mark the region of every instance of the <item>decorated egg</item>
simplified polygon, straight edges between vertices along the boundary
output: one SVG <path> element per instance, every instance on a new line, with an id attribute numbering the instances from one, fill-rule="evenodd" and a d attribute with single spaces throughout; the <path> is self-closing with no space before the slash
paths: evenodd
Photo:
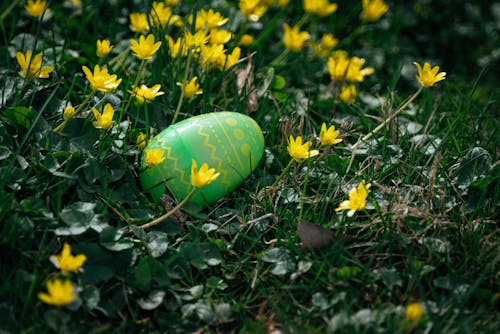
<path id="1" fill-rule="evenodd" d="M 143 153 L 142 162 L 143 169 L 139 177 L 143 189 L 151 194 L 156 203 L 165 192 L 174 196 L 177 201 L 181 201 L 194 189 L 190 182 L 192 158 L 196 161 L 199 169 L 203 163 L 207 163 L 209 168 L 214 168 L 220 175 L 216 180 L 202 189 L 197 189 L 189 201 L 203 207 L 213 203 L 226 195 L 237 187 L 248 177 L 258 164 L 264 151 L 264 140 L 262 132 L 259 126 L 251 117 L 235 112 L 214 112 L 189 118 L 170 126 L 151 139 L 144 151 L 151 149 L 159 149 L 163 152 L 164 160 L 160 163 L 151 167 L 147 167 Z"/>

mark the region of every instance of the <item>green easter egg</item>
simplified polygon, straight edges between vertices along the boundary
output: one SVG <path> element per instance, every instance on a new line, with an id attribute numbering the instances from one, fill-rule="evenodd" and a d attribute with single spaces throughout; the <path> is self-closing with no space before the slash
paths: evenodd
<path id="1" fill-rule="evenodd" d="M 209 168 L 214 168 L 220 175 L 216 180 L 202 189 L 198 189 L 189 201 L 204 207 L 215 202 L 226 195 L 237 187 L 248 177 L 258 164 L 263 154 L 264 148 L 264 140 L 262 132 L 259 126 L 251 117 L 235 112 L 214 112 L 188 118 L 165 129 L 152 139 L 145 149 L 161 149 L 165 158 L 162 162 L 152 167 L 146 166 L 143 152 L 142 163 L 143 170 L 140 175 L 140 181 L 143 188 L 152 195 L 154 201 L 158 201 L 161 196 L 166 193 L 172 194 L 177 201 L 181 201 L 194 189 L 190 182 L 191 166 L 193 158 L 197 163 L 199 169 L 206 162 Z"/>

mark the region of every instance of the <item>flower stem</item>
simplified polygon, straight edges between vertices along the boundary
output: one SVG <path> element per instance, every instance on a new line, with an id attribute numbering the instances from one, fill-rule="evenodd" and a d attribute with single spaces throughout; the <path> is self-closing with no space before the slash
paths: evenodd
<path id="1" fill-rule="evenodd" d="M 388 117 L 374 129 L 371 131 L 366 135 L 360 138 L 351 148 L 352 151 L 355 151 L 362 142 L 366 142 L 368 140 L 375 134 L 381 130 L 383 128 L 397 116 L 419 95 L 423 88 L 421 86 L 417 91 L 404 102 L 393 114 Z"/>
<path id="2" fill-rule="evenodd" d="M 137 86 L 140 80 L 142 72 L 144 68 L 146 63 L 146 59 L 143 59 L 140 64 L 134 83 L 132 87 L 136 90 L 139 88 Z M 119 122 L 121 122 L 123 115 L 128 109 L 131 103 L 132 99 L 134 95 L 132 91 L 132 94 L 129 95 L 129 98 L 125 107 L 123 108 L 122 109 L 120 113 Z"/>
<path id="3" fill-rule="evenodd" d="M 184 94 L 185 86 L 186 84 L 189 71 L 190 62 L 191 62 L 192 53 L 193 52 L 189 51 L 188 56 L 186 63 L 186 66 L 182 83 L 184 85 L 181 90 L 181 94 L 175 111 L 173 117 L 171 124 L 174 124 L 176 121 L 180 111 L 184 98 Z"/>
<path id="4" fill-rule="evenodd" d="M 189 194 L 179 203 L 171 210 L 159 217 L 150 222 L 147 223 L 140 226 L 138 226 L 144 230 L 158 224 L 162 222 L 171 216 L 179 210 L 183 205 L 187 203 L 187 202 L 193 195 L 197 189 L 197 188 L 193 187 L 193 188 Z"/>
<path id="5" fill-rule="evenodd" d="M 304 199 L 308 182 L 310 171 L 311 159 L 308 159 L 307 170 L 303 186 L 302 194 L 301 198 L 299 214 L 298 219 L 297 221 L 300 222 L 302 217 L 303 210 L 304 204 Z"/>
<path id="6" fill-rule="evenodd" d="M 271 186 L 271 188 L 273 188 L 280 182 L 283 177 L 288 171 L 292 165 L 294 161 L 293 157 L 289 162 L 287 166 L 284 168 L 282 172 Z"/>
<path id="7" fill-rule="evenodd" d="M 60 133 L 66 126 L 70 119 L 74 117 L 79 114 L 90 101 L 95 95 L 97 90 L 93 90 L 78 107 L 70 118 L 66 119 L 61 123 L 54 129 L 54 132 Z"/>

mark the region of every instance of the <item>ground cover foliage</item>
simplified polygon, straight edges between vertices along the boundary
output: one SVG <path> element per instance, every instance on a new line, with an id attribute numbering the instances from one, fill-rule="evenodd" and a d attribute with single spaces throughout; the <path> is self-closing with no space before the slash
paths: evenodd
<path id="1" fill-rule="evenodd" d="M 488 1 L 465 1 L 460 5 L 439 0 L 387 1 L 388 11 L 371 17 L 363 14 L 362 1 L 339 1 L 335 9 L 318 0 L 318 12 L 298 1 L 111 1 L 48 1 L 49 12 L 31 5 L 32 17 L 21 1 L 1 2 L 0 87 L 0 327 L 4 333 L 60 332 L 85 333 L 138 332 L 344 333 L 493 333 L 499 329 L 498 207 L 499 197 L 497 130 L 500 4 Z M 149 229 L 139 227 L 168 211 L 175 203 L 155 203 L 139 184 L 142 148 L 140 137 L 148 139 L 171 124 L 195 115 L 225 110 L 248 114 L 262 127 L 266 151 L 258 167 L 238 189 L 207 208 L 189 206 Z M 414 62 L 431 64 L 446 72 L 446 79 L 424 89 L 416 79 L 417 69 Z M 151 45 L 140 50 L 152 53 L 150 59 L 138 59 L 129 40 L 152 34 L 161 45 L 155 53 Z M 337 210 L 363 182 L 371 185 L 357 210 Z M 342 142 L 323 146 L 319 138 L 322 122 L 339 130 Z M 295 160 L 289 155 L 290 136 L 312 142 L 303 158 Z M 96 63 L 109 70 L 108 82 L 92 82 L 81 66 L 93 72 Z M 360 66 L 351 78 L 347 69 L 336 75 L 334 63 L 345 59 Z M 208 31 L 213 40 L 189 43 L 186 32 Z M 109 40 L 113 48 L 99 55 L 96 40 Z M 286 38 L 284 24 L 309 34 Z M 145 84 L 148 103 L 142 103 L 136 89 Z M 106 122 L 105 105 L 114 109 L 113 122 Z M 132 13 L 143 13 L 144 20 L 131 24 Z M 197 27 L 204 17 L 212 18 Z"/>

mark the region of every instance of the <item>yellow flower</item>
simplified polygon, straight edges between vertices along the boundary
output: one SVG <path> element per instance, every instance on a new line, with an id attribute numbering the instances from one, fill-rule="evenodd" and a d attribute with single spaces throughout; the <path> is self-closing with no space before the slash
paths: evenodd
<path id="1" fill-rule="evenodd" d="M 230 31 L 216 29 L 212 29 L 209 36 L 210 38 L 210 43 L 215 44 L 224 44 L 230 41 L 232 35 Z"/>
<path id="2" fill-rule="evenodd" d="M 114 91 L 118 87 L 122 80 L 123 79 L 117 79 L 117 75 L 109 75 L 107 68 L 100 69 L 99 65 L 95 65 L 93 74 L 88 67 L 82 65 L 82 69 L 93 90 L 98 90 L 107 93 Z"/>
<path id="3" fill-rule="evenodd" d="M 136 144 L 140 150 L 142 150 L 146 147 L 147 143 L 147 137 L 145 133 L 140 132 L 136 139 Z"/>
<path id="4" fill-rule="evenodd" d="M 387 4 L 382 0 L 362 0 L 362 9 L 361 18 L 366 21 L 370 22 L 378 20 L 381 16 L 387 12 L 389 8 Z"/>
<path id="5" fill-rule="evenodd" d="M 309 13 L 315 14 L 322 17 L 328 16 L 337 10 L 337 4 L 331 4 L 326 0 L 303 0 L 303 2 L 304 10 Z"/>
<path id="6" fill-rule="evenodd" d="M 112 49 L 114 47 L 111 45 L 109 40 L 97 40 L 97 47 L 96 54 L 99 58 L 103 58 L 107 56 Z"/>
<path id="7" fill-rule="evenodd" d="M 184 92 L 184 96 L 189 99 L 193 98 L 194 96 L 202 94 L 203 92 L 199 85 L 196 81 L 197 81 L 197 76 L 194 76 L 187 84 L 183 84 L 179 82 L 176 84 L 182 88 Z"/>
<path id="8" fill-rule="evenodd" d="M 161 46 L 162 42 L 155 42 L 155 38 L 153 34 L 149 34 L 146 38 L 142 35 L 139 37 L 139 41 L 135 40 L 130 40 L 130 44 L 131 44 L 130 48 L 134 53 L 137 58 L 142 60 L 147 59 L 151 59 Z"/>
<path id="9" fill-rule="evenodd" d="M 309 158 L 315 156 L 319 154 L 319 150 L 310 150 L 311 142 L 309 141 L 302 144 L 302 137 L 298 136 L 295 140 L 290 134 L 287 150 L 289 154 L 294 160 L 301 163 L 304 159 Z"/>
<path id="10" fill-rule="evenodd" d="M 38 294 L 38 298 L 45 303 L 57 306 L 62 306 L 66 305 L 70 303 L 76 299 L 76 297 L 73 285 L 70 280 L 66 280 L 62 281 L 58 279 L 54 279 L 56 280 L 47 281 L 46 285 L 47 287 L 48 294 L 41 292 Z"/>
<path id="11" fill-rule="evenodd" d="M 169 51 L 172 58 L 177 58 L 177 57 L 181 51 L 181 47 L 182 49 L 182 56 L 186 56 L 188 51 L 184 44 L 184 42 L 181 38 L 177 38 L 175 42 L 172 37 L 171 37 L 167 35 L 165 37 L 168 43 L 169 47 Z"/>
<path id="12" fill-rule="evenodd" d="M 327 64 L 330 75 L 332 80 L 345 80 L 355 82 L 362 82 L 365 76 L 370 75 L 375 71 L 372 67 L 362 68 L 366 60 L 361 58 L 357 57 L 348 58 L 346 51 L 336 51 L 332 56 L 328 58 Z"/>
<path id="13" fill-rule="evenodd" d="M 102 114 L 100 114 L 98 110 L 96 108 L 92 108 L 92 111 L 96 119 L 96 122 L 94 122 L 94 127 L 99 128 L 105 129 L 106 130 L 111 127 L 113 123 L 114 109 L 110 103 L 107 103 L 104 108 Z"/>
<path id="14" fill-rule="evenodd" d="M 350 61 L 347 55 L 347 52 L 343 51 L 335 51 L 332 56 L 328 58 L 327 63 L 328 70 L 331 78 L 331 80 L 340 80 L 340 81 L 344 80 Z"/>
<path id="15" fill-rule="evenodd" d="M 195 187 L 201 189 L 216 180 L 220 173 L 216 173 L 214 168 L 209 169 L 207 163 L 205 163 L 201 166 L 200 170 L 197 169 L 197 165 L 196 161 L 192 158 L 192 162 L 190 180 L 191 184 Z"/>
<path id="16" fill-rule="evenodd" d="M 130 13 L 129 16 L 130 22 L 130 26 L 129 26 L 131 30 L 140 34 L 142 34 L 149 30 L 149 25 L 147 17 L 148 16 L 144 13 Z"/>
<path id="17" fill-rule="evenodd" d="M 219 64 L 223 61 L 225 60 L 225 55 L 226 57 L 224 46 L 220 44 L 211 44 L 209 45 L 202 45 L 200 49 L 201 49 L 201 64 L 205 66 L 210 65 L 214 65 Z"/>
<path id="18" fill-rule="evenodd" d="M 178 4 L 178 0 L 165 0 L 165 4 L 168 6 L 174 7 Z"/>
<path id="19" fill-rule="evenodd" d="M 189 48 L 194 50 L 192 51 L 198 52 L 201 46 L 206 45 L 209 39 L 209 37 L 206 31 L 202 30 L 200 30 L 193 34 L 190 32 L 186 32 L 185 35 L 185 45 Z"/>
<path id="20" fill-rule="evenodd" d="M 145 162 L 148 167 L 152 167 L 164 161 L 165 160 L 164 153 L 161 149 L 149 149 L 145 151 Z"/>
<path id="21" fill-rule="evenodd" d="M 356 99 L 357 95 L 356 85 L 351 84 L 343 87 L 339 95 L 339 98 L 344 102 L 348 104 L 354 103 Z"/>
<path id="22" fill-rule="evenodd" d="M 369 192 L 370 184 L 365 185 L 365 181 L 361 181 L 357 188 L 352 188 L 349 192 L 349 200 L 343 201 L 335 211 L 349 210 L 348 215 L 350 218 L 356 211 L 365 209 L 366 201 Z"/>
<path id="23" fill-rule="evenodd" d="M 329 55 L 331 51 L 338 43 L 338 39 L 333 36 L 334 35 L 329 33 L 323 35 L 320 43 L 313 43 L 312 46 L 315 53 L 318 57 L 325 57 Z"/>
<path id="24" fill-rule="evenodd" d="M 266 4 L 259 0 L 240 0 L 239 3 L 240 11 L 251 21 L 258 21 L 264 14 L 267 11 L 268 7 Z"/>
<path id="25" fill-rule="evenodd" d="M 365 62 L 365 59 L 357 57 L 352 57 L 350 60 L 346 75 L 346 80 L 354 82 L 362 82 L 364 79 L 364 77 L 373 74 L 374 70 L 372 67 L 370 67 L 362 68 Z"/>
<path id="26" fill-rule="evenodd" d="M 167 25 L 173 25 L 182 26 L 182 21 L 180 16 L 173 14 L 171 8 L 167 6 L 165 2 L 158 2 L 154 1 L 150 13 L 150 20 L 155 27 L 163 28 Z"/>
<path id="27" fill-rule="evenodd" d="M 214 12 L 213 8 L 207 11 L 203 9 L 197 12 L 196 18 L 195 29 L 196 31 L 204 29 L 215 29 L 223 25 L 228 22 L 229 18 L 225 18 L 218 12 Z M 191 26 L 193 23 L 193 15 L 189 15 L 188 22 Z"/>
<path id="28" fill-rule="evenodd" d="M 439 66 L 434 66 L 432 69 L 428 62 L 425 62 L 423 69 L 419 63 L 415 62 L 414 64 L 416 65 L 418 71 L 418 75 L 416 76 L 416 80 L 425 88 L 431 87 L 436 83 L 445 79 L 446 75 L 446 72 L 438 72 L 440 68 Z"/>
<path id="29" fill-rule="evenodd" d="M 85 255 L 81 254 L 74 256 L 71 255 L 71 248 L 69 244 L 64 244 L 63 249 L 60 255 L 52 255 L 49 260 L 58 268 L 62 271 L 63 274 L 67 274 L 70 272 L 77 272 L 83 265 L 86 260 L 87 259 Z"/>
<path id="30" fill-rule="evenodd" d="M 143 84 L 138 88 L 134 85 L 132 85 L 132 89 L 127 91 L 135 97 L 137 102 L 141 104 L 145 102 L 148 103 L 152 101 L 158 96 L 164 95 L 164 91 L 160 91 L 161 87 L 159 84 L 154 85 L 153 87 L 149 88 L 145 85 Z"/>
<path id="31" fill-rule="evenodd" d="M 406 318 L 409 322 L 414 323 L 418 323 L 422 317 L 424 311 L 422 307 L 419 303 L 412 303 L 408 305 L 407 305 L 405 313 Z"/>
<path id="32" fill-rule="evenodd" d="M 254 38 L 253 36 L 248 34 L 244 34 L 241 38 L 240 41 L 240 45 L 245 46 L 249 46 L 254 42 Z"/>
<path id="33" fill-rule="evenodd" d="M 24 7 L 30 17 L 37 18 L 42 15 L 47 5 L 47 1 L 43 0 L 28 0 L 26 5 Z"/>
<path id="34" fill-rule="evenodd" d="M 241 53 L 241 49 L 239 47 L 235 47 L 232 52 L 232 53 L 223 57 L 219 58 L 219 67 L 221 70 L 225 70 L 231 67 L 239 61 Z"/>
<path id="35" fill-rule="evenodd" d="M 338 129 L 336 132 L 334 124 L 327 129 L 325 123 L 322 123 L 320 134 L 320 140 L 323 146 L 324 145 L 334 145 L 339 143 L 343 141 L 343 139 L 339 138 L 338 139 L 339 133 Z"/>
<path id="36" fill-rule="evenodd" d="M 284 42 L 286 48 L 294 52 L 299 52 L 303 49 L 305 41 L 309 39 L 310 35 L 306 32 L 300 32 L 298 26 L 290 27 L 287 23 L 283 24 L 284 32 L 283 42 Z"/>
<path id="37" fill-rule="evenodd" d="M 36 55 L 32 58 L 32 51 L 28 50 L 25 56 L 23 53 L 19 52 L 16 53 L 16 58 L 18 62 L 22 69 L 19 73 L 20 76 L 24 78 L 26 77 L 41 78 L 48 78 L 53 69 L 51 66 L 42 66 L 42 54 L 40 53 Z"/>
<path id="38" fill-rule="evenodd" d="M 68 120 L 68 119 L 72 118 L 75 112 L 75 108 L 72 106 L 68 106 L 64 108 L 63 115 L 64 120 Z"/>

